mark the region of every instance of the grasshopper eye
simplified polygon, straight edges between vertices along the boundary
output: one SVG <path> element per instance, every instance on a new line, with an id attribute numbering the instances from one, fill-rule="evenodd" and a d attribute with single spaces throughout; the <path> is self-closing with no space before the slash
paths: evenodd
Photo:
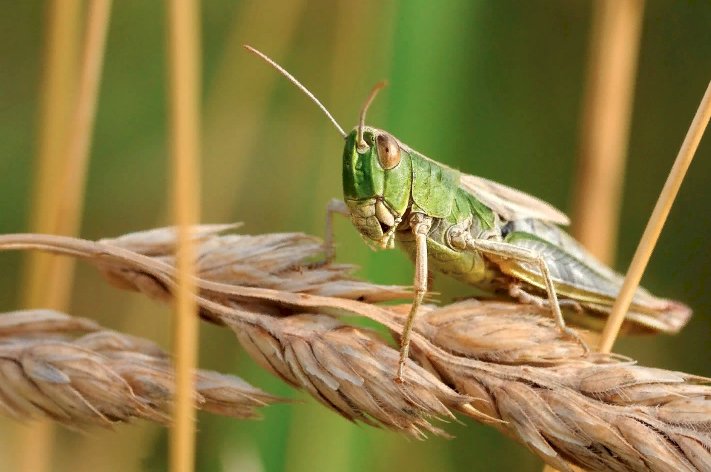
<path id="1" fill-rule="evenodd" d="M 393 137 L 388 134 L 381 134 L 377 136 L 378 156 L 381 166 L 387 170 L 391 169 L 397 166 L 401 159 L 399 143 Z"/>

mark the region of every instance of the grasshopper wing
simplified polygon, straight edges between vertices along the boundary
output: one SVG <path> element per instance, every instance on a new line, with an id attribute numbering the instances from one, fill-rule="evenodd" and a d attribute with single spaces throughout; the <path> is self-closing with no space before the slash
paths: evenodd
<path id="1" fill-rule="evenodd" d="M 595 259 L 579 243 L 558 227 L 541 221 L 529 220 L 516 221 L 510 225 L 511 232 L 505 237 L 505 242 L 513 245 L 530 249 L 541 255 L 545 260 L 551 273 L 556 291 L 560 297 L 575 301 L 586 310 L 584 314 L 571 313 L 570 321 L 593 328 L 597 327 L 594 318 L 598 318 L 600 329 L 604 323 L 604 319 L 609 313 L 623 282 L 623 277 Z M 691 314 L 691 310 L 680 302 L 659 298 L 640 287 L 636 292 L 625 320 L 627 332 L 657 332 L 676 333 L 685 325 Z M 540 290 L 545 290 L 543 278 L 537 268 L 530 264 L 511 259 L 496 261 L 501 271 L 519 280 L 524 281 Z"/>
<path id="2" fill-rule="evenodd" d="M 518 190 L 481 177 L 465 174 L 461 174 L 460 187 L 497 213 L 505 220 L 510 221 L 532 218 L 562 225 L 569 225 L 568 217 L 550 204 Z"/>

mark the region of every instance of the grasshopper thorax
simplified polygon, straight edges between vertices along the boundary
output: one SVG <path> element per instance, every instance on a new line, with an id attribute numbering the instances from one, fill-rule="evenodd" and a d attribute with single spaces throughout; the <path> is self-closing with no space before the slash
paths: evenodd
<path id="1" fill-rule="evenodd" d="M 408 208 L 412 184 L 412 165 L 410 151 L 405 149 L 398 140 L 385 131 L 370 127 L 362 127 L 362 143 L 358 142 L 359 128 L 356 128 L 346 136 L 343 157 L 343 180 L 344 198 L 351 212 L 353 223 L 368 242 L 380 247 L 387 248 L 392 247 L 395 231 Z"/>

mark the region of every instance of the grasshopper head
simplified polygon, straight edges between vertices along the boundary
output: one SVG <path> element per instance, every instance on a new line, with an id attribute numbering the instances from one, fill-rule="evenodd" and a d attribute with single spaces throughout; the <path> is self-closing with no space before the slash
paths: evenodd
<path id="1" fill-rule="evenodd" d="M 366 126 L 356 128 L 346 136 L 343 158 L 343 179 L 344 197 L 352 216 L 353 223 L 368 242 L 383 248 L 389 248 L 393 246 L 395 230 L 408 207 L 412 181 L 411 158 L 409 153 L 396 138 L 382 130 Z M 363 138 L 359 144 L 359 133 Z"/>

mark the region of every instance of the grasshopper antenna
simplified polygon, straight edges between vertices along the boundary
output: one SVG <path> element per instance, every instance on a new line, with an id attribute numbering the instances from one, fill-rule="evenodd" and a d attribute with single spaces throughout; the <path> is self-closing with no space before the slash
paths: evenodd
<path id="1" fill-rule="evenodd" d="M 262 59 L 273 67 L 284 76 L 311 99 L 325 114 L 334 125 L 342 136 L 344 139 L 347 135 L 343 129 L 323 104 L 303 85 L 293 76 L 277 63 L 260 51 L 250 46 L 245 44 L 244 48 Z"/>
<path id="2" fill-rule="evenodd" d="M 387 85 L 387 81 L 383 80 L 375 84 L 371 90 L 361 110 L 359 118 L 359 123 L 356 141 L 359 150 L 363 150 L 367 148 L 367 144 L 363 138 L 363 129 L 365 125 L 365 119 L 367 111 L 379 91 Z"/>

